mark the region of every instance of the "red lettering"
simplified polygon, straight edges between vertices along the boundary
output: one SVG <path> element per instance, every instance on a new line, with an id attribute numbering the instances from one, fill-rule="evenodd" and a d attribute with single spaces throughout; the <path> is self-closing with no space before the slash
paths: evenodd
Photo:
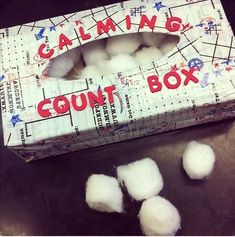
<path id="1" fill-rule="evenodd" d="M 44 118 L 51 116 L 51 112 L 50 114 L 49 109 L 43 109 L 43 107 L 47 104 L 51 104 L 51 100 L 50 99 L 46 99 L 42 101 L 38 104 L 37 109 L 38 112 L 41 117 L 46 117 Z"/>
<path id="2" fill-rule="evenodd" d="M 180 86 L 181 82 L 181 80 L 180 75 L 176 72 L 168 72 L 170 73 L 166 73 L 164 76 L 164 83 L 168 89 L 176 89 Z M 176 83 L 175 84 L 171 84 L 169 81 L 170 76 L 171 77 L 175 77 L 176 81 Z"/>
<path id="3" fill-rule="evenodd" d="M 67 45 L 71 45 L 70 46 L 72 45 L 72 41 L 66 36 L 62 33 L 61 33 L 59 37 L 59 49 L 62 50 L 63 50 L 63 47 Z"/>
<path id="4" fill-rule="evenodd" d="M 89 91 L 88 90 L 87 94 L 83 93 L 76 95 L 75 94 L 71 95 L 71 106 L 70 104 L 70 100 L 66 97 L 62 95 L 61 96 L 57 96 L 53 101 L 53 103 L 51 99 L 46 99 L 40 102 L 37 107 L 38 112 L 40 116 L 45 118 L 51 116 L 49 109 L 44 109 L 45 105 L 52 104 L 54 109 L 57 114 L 63 114 L 68 112 L 70 108 L 72 108 L 77 111 L 81 111 L 87 108 L 88 102 L 89 100 L 89 106 L 93 108 L 96 104 L 102 106 L 105 104 L 104 99 L 103 91 L 99 88 L 96 93 Z M 110 86 L 106 87 L 105 86 L 104 90 L 107 94 L 108 101 L 110 104 L 114 103 L 114 91 L 117 88 L 113 85 Z M 80 97 L 79 102 L 78 101 L 78 97 Z"/>
<path id="5" fill-rule="evenodd" d="M 97 33 L 100 35 L 104 33 L 108 33 L 111 28 L 113 30 L 111 31 L 116 31 L 116 28 L 111 18 L 108 18 L 106 21 L 106 23 L 101 22 L 103 21 L 98 21 L 97 24 Z"/>
<path id="6" fill-rule="evenodd" d="M 53 102 L 53 106 L 55 110 L 58 114 L 62 114 L 67 112 L 69 110 L 70 106 L 70 104 L 68 100 L 65 96 L 59 96 L 55 98 Z M 59 104 L 62 100 L 64 103 L 60 105 Z"/>
<path id="7" fill-rule="evenodd" d="M 104 88 L 104 90 L 108 95 L 108 99 L 109 103 L 113 103 L 114 102 L 113 93 L 113 91 L 117 88 L 113 85 L 111 86 L 107 86 L 109 87 Z"/>
<path id="8" fill-rule="evenodd" d="M 143 29 L 146 23 L 149 27 L 149 28 L 153 30 L 155 26 L 157 18 L 156 16 L 153 16 L 150 21 L 146 15 L 142 15 L 141 17 L 140 24 L 139 28 L 141 29 L 142 27 Z"/>
<path id="9" fill-rule="evenodd" d="M 51 57 L 54 53 L 54 49 L 51 49 L 48 53 L 44 53 L 43 51 L 46 47 L 46 44 L 44 43 L 40 45 L 38 51 L 38 53 L 41 58 L 45 58 L 46 59 Z"/>
<path id="10" fill-rule="evenodd" d="M 196 78 L 193 74 L 195 70 L 195 68 L 190 68 L 190 69 L 188 72 L 186 69 L 182 69 L 181 71 L 186 77 L 185 82 L 184 80 L 184 85 L 188 85 L 188 84 L 190 80 L 194 82 L 194 83 L 198 83 L 199 82 L 198 78 Z"/>
<path id="11" fill-rule="evenodd" d="M 77 97 L 79 96 L 73 95 L 72 94 L 71 100 L 73 108 L 77 111 L 81 111 L 85 109 L 87 105 L 87 102 L 86 97 L 84 93 L 81 93 L 80 96 L 81 100 L 81 104 L 79 107 L 77 104 Z"/>
<path id="12" fill-rule="evenodd" d="M 149 76 L 147 79 L 149 87 L 151 92 L 154 93 L 162 90 L 162 85 L 159 81 L 158 78 L 159 80 L 158 76 L 154 75 L 153 76 Z"/>
<path id="13" fill-rule="evenodd" d="M 89 91 L 87 95 L 88 95 L 89 102 L 91 107 L 93 108 L 95 106 L 95 102 L 96 102 L 100 105 L 102 105 L 100 106 L 104 105 L 104 99 L 102 94 L 102 90 L 100 89 L 98 89 L 98 96 L 92 92 Z"/>
<path id="14" fill-rule="evenodd" d="M 87 40 L 91 38 L 91 36 L 88 32 L 87 35 L 84 31 L 84 28 L 83 27 L 79 27 L 79 32 L 81 36 L 82 40 Z"/>
<path id="15" fill-rule="evenodd" d="M 126 26 L 127 30 L 130 30 L 131 28 L 131 19 L 129 15 L 127 15 L 126 18 Z"/>
<path id="16" fill-rule="evenodd" d="M 167 19 L 165 27 L 169 30 L 167 31 L 174 32 L 178 31 L 180 30 L 182 21 L 181 18 L 177 17 L 171 17 Z"/>

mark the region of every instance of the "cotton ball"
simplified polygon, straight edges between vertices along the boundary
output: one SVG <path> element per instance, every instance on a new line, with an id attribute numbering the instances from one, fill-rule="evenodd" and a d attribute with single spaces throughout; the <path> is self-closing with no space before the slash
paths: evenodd
<path id="1" fill-rule="evenodd" d="M 65 79 L 72 80 L 80 79 L 81 77 L 81 73 L 84 67 L 82 60 L 80 60 L 77 65 L 75 65 L 71 71 L 65 76 Z"/>
<path id="2" fill-rule="evenodd" d="M 140 50 L 138 50 L 135 54 L 135 58 L 138 62 L 142 66 L 157 60 L 161 58 L 162 55 L 161 50 L 155 47 L 148 47 L 150 48 L 145 47 Z"/>
<path id="3" fill-rule="evenodd" d="M 153 197 L 144 201 L 142 204 L 139 214 L 139 216 L 141 228 L 144 234 L 149 236 L 156 235 L 162 235 L 160 236 L 167 235 L 175 235 L 175 234 L 180 227 L 180 225 L 181 219 L 178 211 L 174 205 L 164 198 L 159 196 L 155 197 Z"/>
<path id="4" fill-rule="evenodd" d="M 80 59 L 81 55 L 79 48 L 75 48 L 75 49 L 70 50 L 57 57 L 53 59 L 49 65 L 48 72 L 47 72 L 49 77 L 52 77 L 61 78 L 68 74 L 69 72 Z"/>
<path id="5" fill-rule="evenodd" d="M 169 36 L 171 35 L 167 36 L 164 40 L 160 45 L 159 48 L 160 46 L 160 50 L 161 50 L 163 55 L 167 54 L 168 53 L 174 48 L 176 47 L 176 46 L 179 42 L 179 37 L 177 36 Z"/>
<path id="6" fill-rule="evenodd" d="M 120 72 L 138 67 L 139 67 L 139 65 L 137 61 L 133 56 L 126 54 L 122 54 L 115 56 L 110 60 L 106 61 L 102 61 L 98 63 L 98 65 L 101 69 L 103 74 L 107 75 L 107 74 Z"/>
<path id="7" fill-rule="evenodd" d="M 91 209 L 94 209 L 103 212 L 119 212 L 119 213 L 123 211 L 123 195 L 119 186 L 118 182 L 116 178 L 100 174 L 92 174 L 88 179 L 86 186 L 86 201 L 88 205 Z"/>
<path id="8" fill-rule="evenodd" d="M 98 66 L 94 65 L 90 65 L 85 67 L 84 68 L 81 72 L 80 74 L 80 78 L 90 78 L 101 77 L 102 75 L 102 74 Z"/>
<path id="9" fill-rule="evenodd" d="M 158 33 L 147 32 L 143 32 L 142 35 L 143 44 L 147 46 L 152 46 L 159 47 L 162 42 L 164 39 L 165 37 L 166 39 L 166 34 Z"/>
<path id="10" fill-rule="evenodd" d="M 121 184 L 126 186 L 128 192 L 132 198 L 139 201 L 145 199 L 146 199 L 158 194 L 162 189 L 163 187 L 163 180 L 160 172 L 157 165 L 154 161 L 149 158 L 144 158 L 144 159 L 125 165 L 117 167 L 117 173 L 118 179 L 121 183 Z"/>
<path id="11" fill-rule="evenodd" d="M 193 179 L 202 179 L 208 177 L 212 172 L 214 167 L 215 159 L 215 155 L 213 149 L 208 145 L 200 143 L 196 141 L 192 141 L 187 144 L 187 145 L 183 153 L 183 166 L 186 172 L 192 180 Z"/>
<path id="12" fill-rule="evenodd" d="M 86 65 L 93 65 L 102 60 L 106 60 L 109 59 L 109 56 L 105 49 L 105 41 L 103 40 L 97 40 L 86 44 L 81 47 L 83 58 L 85 62 Z"/>
<path id="13" fill-rule="evenodd" d="M 139 34 L 124 34 L 126 35 L 121 35 L 113 37 L 108 38 L 106 48 L 109 54 L 114 56 L 120 54 L 130 54 L 137 50 L 139 46 L 140 46 L 142 42 L 141 38 Z"/>
<path id="14" fill-rule="evenodd" d="M 81 52 L 79 47 L 75 47 L 77 48 L 74 48 L 64 53 L 65 55 L 66 53 L 66 56 L 72 59 L 74 63 L 75 66 L 79 61 L 81 58 Z"/>

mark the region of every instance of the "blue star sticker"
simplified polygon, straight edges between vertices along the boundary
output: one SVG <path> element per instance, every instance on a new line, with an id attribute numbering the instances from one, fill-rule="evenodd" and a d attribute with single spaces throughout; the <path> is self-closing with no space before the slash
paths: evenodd
<path id="1" fill-rule="evenodd" d="M 195 26 L 197 27 L 202 27 L 206 24 L 202 23 L 200 23 Z"/>
<path id="2" fill-rule="evenodd" d="M 0 75 L 0 81 L 1 81 L 6 77 L 4 75 Z"/>
<path id="3" fill-rule="evenodd" d="M 12 115 L 10 122 L 12 123 L 13 127 L 15 127 L 17 123 L 23 121 L 19 118 L 19 114 L 15 115 Z"/>
<path id="4" fill-rule="evenodd" d="M 56 30 L 55 26 L 51 26 L 50 28 L 50 32 L 55 31 L 56 31 Z"/>
<path id="5" fill-rule="evenodd" d="M 220 63 L 223 64 L 229 65 L 232 61 L 231 59 L 230 59 L 227 60 Z"/>
<path id="6" fill-rule="evenodd" d="M 35 35 L 36 39 L 39 40 L 45 37 L 44 35 L 43 35 L 46 29 L 44 28 L 43 28 L 36 34 Z"/>
<path id="7" fill-rule="evenodd" d="M 154 8 L 155 8 L 159 11 L 161 10 L 159 9 L 166 7 L 166 6 L 162 4 L 162 0 L 161 2 L 156 2 L 154 6 Z"/>

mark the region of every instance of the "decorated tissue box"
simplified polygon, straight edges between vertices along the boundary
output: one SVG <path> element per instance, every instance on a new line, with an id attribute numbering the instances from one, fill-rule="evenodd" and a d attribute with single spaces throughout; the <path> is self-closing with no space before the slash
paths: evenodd
<path id="1" fill-rule="evenodd" d="M 190 126 L 229 118 L 235 116 L 235 45 L 234 36 L 222 6 L 219 0 L 204 1 L 170 0 L 157 1 L 149 0 L 123 2 L 40 21 L 0 30 L 0 88 L 2 119 L 5 146 L 27 161 L 34 160 L 102 145 Z M 72 49 L 96 40 L 122 35 L 143 32 L 153 32 L 179 36 L 179 42 L 172 50 L 160 58 L 146 64 L 116 73 L 111 73 L 107 75 L 68 80 L 48 76 L 48 69 L 55 58 Z"/>

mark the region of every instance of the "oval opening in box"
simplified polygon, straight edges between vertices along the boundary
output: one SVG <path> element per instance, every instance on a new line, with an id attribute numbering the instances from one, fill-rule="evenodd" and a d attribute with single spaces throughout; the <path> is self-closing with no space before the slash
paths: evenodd
<path id="1" fill-rule="evenodd" d="M 180 38 L 178 36 L 160 33 L 143 32 L 141 33 L 135 33 L 115 36 L 106 39 L 96 40 L 68 51 L 57 57 L 52 60 L 48 67 L 47 73 L 49 77 L 63 78 L 72 80 L 76 79 L 92 77 L 99 77 L 110 74 L 121 72 L 141 66 L 143 66 L 159 60 L 175 48 L 175 47 L 179 42 Z"/>

